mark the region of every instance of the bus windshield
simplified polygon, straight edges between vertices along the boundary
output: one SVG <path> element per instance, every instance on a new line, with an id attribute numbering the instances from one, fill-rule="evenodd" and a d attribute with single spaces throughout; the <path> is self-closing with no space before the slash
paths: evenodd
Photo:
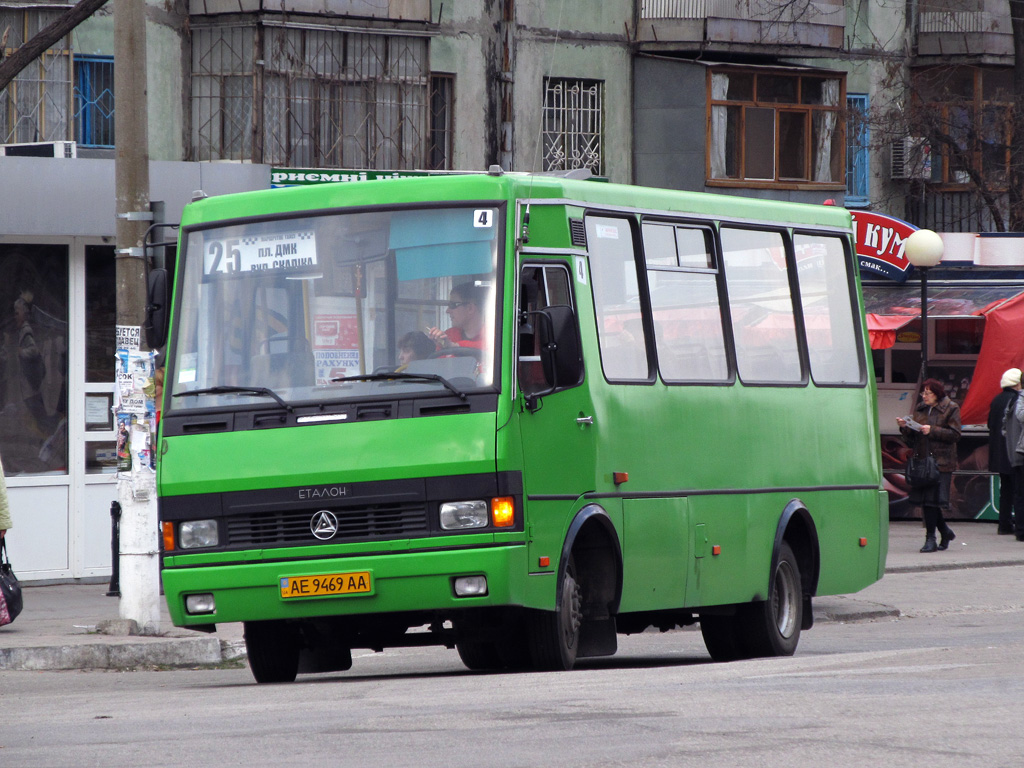
<path id="1" fill-rule="evenodd" d="M 495 375 L 497 279 L 500 255 L 500 208 L 451 207 L 380 211 L 255 220 L 189 231 L 184 241 L 179 280 L 178 335 L 170 368 L 172 410 L 317 402 L 352 398 L 448 395 L 493 387 Z"/>

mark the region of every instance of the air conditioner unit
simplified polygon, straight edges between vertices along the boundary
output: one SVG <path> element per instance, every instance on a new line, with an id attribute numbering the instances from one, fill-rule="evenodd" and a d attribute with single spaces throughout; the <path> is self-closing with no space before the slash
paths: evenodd
<path id="1" fill-rule="evenodd" d="M 903 137 L 894 141 L 891 148 L 891 179 L 896 180 L 930 180 L 932 175 L 931 148 L 926 139 L 921 137 Z"/>
<path id="2" fill-rule="evenodd" d="M 0 145 L 0 156 L 44 157 L 51 158 L 77 158 L 77 143 L 73 141 L 53 141 L 46 142 L 23 143 Z"/>

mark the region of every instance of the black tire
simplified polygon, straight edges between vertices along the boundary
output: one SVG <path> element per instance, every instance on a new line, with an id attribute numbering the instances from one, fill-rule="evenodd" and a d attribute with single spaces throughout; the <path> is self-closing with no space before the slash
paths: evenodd
<path id="1" fill-rule="evenodd" d="M 803 599 L 802 579 L 798 562 L 788 543 L 782 542 L 777 562 L 769 583 L 769 594 L 767 600 L 743 606 L 741 610 L 741 620 L 745 631 L 743 635 L 749 657 L 793 656 L 798 644 L 802 625 Z"/>
<path id="2" fill-rule="evenodd" d="M 487 641 L 459 640 L 456 644 L 456 648 L 463 663 L 468 669 L 475 671 L 501 670 L 504 666 L 495 643 Z"/>
<path id="3" fill-rule="evenodd" d="M 244 636 L 250 669 L 257 683 L 278 683 L 293 682 L 297 675 L 301 645 L 301 640 L 297 629 L 282 621 L 244 622 Z"/>
<path id="4" fill-rule="evenodd" d="M 567 671 L 572 669 L 576 660 L 579 644 L 583 601 L 581 584 L 577 581 L 574 560 L 570 557 L 559 585 L 555 611 L 530 611 L 527 620 L 527 635 L 531 664 L 537 670 Z"/>
<path id="5" fill-rule="evenodd" d="M 702 615 L 700 619 L 700 628 L 707 649 L 713 660 L 717 662 L 726 662 L 745 658 L 747 653 L 743 645 L 738 622 L 736 616 Z"/>

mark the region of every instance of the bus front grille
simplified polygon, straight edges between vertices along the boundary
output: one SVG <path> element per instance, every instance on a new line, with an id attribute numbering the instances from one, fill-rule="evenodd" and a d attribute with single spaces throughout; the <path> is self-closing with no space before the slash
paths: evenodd
<path id="1" fill-rule="evenodd" d="M 311 523 L 318 510 L 260 512 L 227 519 L 228 547 L 269 546 L 303 543 L 310 544 L 354 540 L 399 538 L 424 536 L 429 533 L 426 510 L 422 504 L 382 504 L 358 508 L 329 510 L 337 518 L 337 532 L 324 540 L 313 535 Z"/>

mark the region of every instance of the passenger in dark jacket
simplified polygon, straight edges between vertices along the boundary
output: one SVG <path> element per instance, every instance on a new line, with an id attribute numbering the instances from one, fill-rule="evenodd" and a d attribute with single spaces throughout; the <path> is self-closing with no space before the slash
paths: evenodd
<path id="1" fill-rule="evenodd" d="M 943 510 L 948 511 L 952 474 L 957 465 L 956 443 L 961 437 L 961 422 L 959 405 L 946 396 L 944 385 L 936 379 L 928 379 L 922 384 L 921 401 L 913 416 L 914 421 L 921 425 L 919 432 L 908 427 L 906 418 L 896 418 L 901 432 L 909 446 L 915 449 L 915 455 L 925 456 L 930 452 L 936 460 L 940 473 L 940 482 L 925 488 L 912 488 L 908 496 L 909 503 L 921 506 L 926 530 L 926 541 L 920 552 L 933 552 L 947 549 L 955 534 L 944 521 Z M 935 536 L 937 529 L 941 538 L 937 545 Z"/>
<path id="2" fill-rule="evenodd" d="M 1003 373 L 1000 383 L 1002 390 L 992 399 L 988 418 L 989 440 L 989 471 L 1000 475 L 1000 489 L 998 513 L 998 534 L 1005 535 L 1014 533 L 1015 497 L 1015 487 L 1013 467 L 1013 456 L 1009 451 L 1015 452 L 1016 440 L 1010 437 L 1015 425 L 1014 408 L 1021 386 L 1022 371 L 1018 368 L 1012 368 Z M 1023 509 L 1015 514 L 1024 515 Z M 1007 444 L 1013 439 L 1012 448 Z"/>

